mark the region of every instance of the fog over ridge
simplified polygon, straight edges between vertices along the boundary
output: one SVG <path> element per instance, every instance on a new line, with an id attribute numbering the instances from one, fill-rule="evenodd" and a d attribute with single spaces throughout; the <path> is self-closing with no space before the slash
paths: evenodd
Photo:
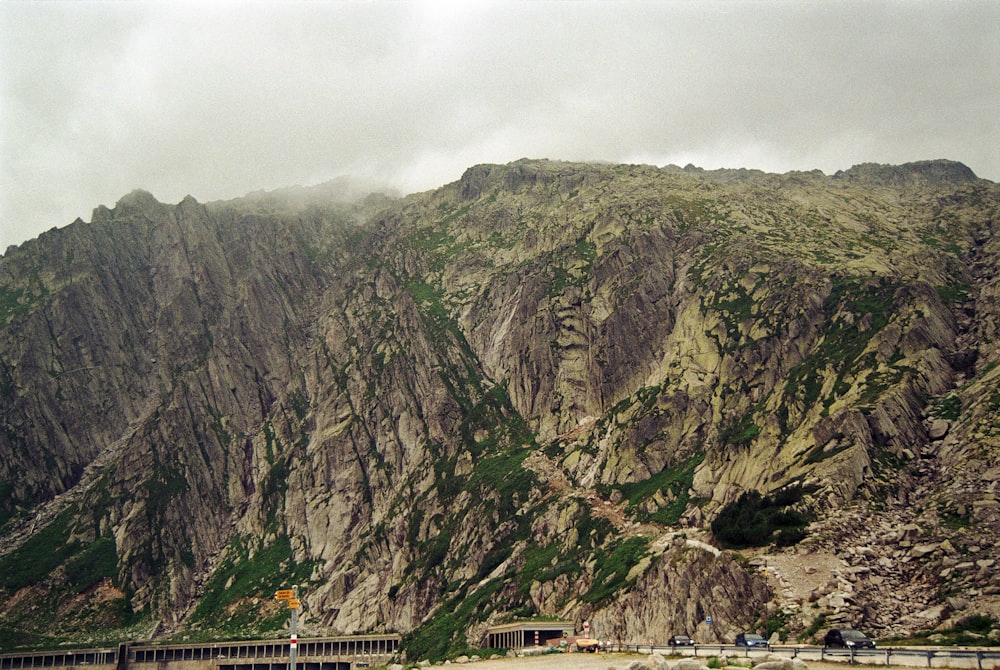
<path id="1" fill-rule="evenodd" d="M 962 161 L 983 178 L 1000 181 L 996 111 L 1000 106 L 1000 41 L 996 37 L 1000 5 L 989 0 L 960 2 L 765 3 L 737 0 L 731 2 L 343 3 L 0 3 L 0 91 L 0 250 L 81 217 L 139 187 L 168 203 L 190 194 L 201 201 L 234 198 L 259 189 L 317 184 L 342 175 L 392 185 L 402 192 L 425 190 L 456 180 L 469 165 L 532 158 L 754 168 L 777 172 L 817 169 L 830 173 L 864 162 L 894 163 L 941 158 Z"/>

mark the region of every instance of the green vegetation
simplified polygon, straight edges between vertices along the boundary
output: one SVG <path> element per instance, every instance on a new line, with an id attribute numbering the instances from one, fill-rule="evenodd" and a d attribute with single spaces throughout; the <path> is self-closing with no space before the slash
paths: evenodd
<path id="1" fill-rule="evenodd" d="M 479 463 L 469 478 L 469 489 L 484 502 L 491 502 L 491 512 L 496 518 L 503 519 L 512 518 L 517 512 L 521 498 L 533 489 L 537 483 L 534 473 L 522 466 L 524 459 L 529 455 L 531 450 L 527 448 L 520 448 L 485 458 Z"/>
<path id="2" fill-rule="evenodd" d="M 610 549 L 598 549 L 594 555 L 596 563 L 593 587 L 580 598 L 585 602 L 595 604 L 607 599 L 621 588 L 626 585 L 629 572 L 648 554 L 648 538 L 642 537 L 633 537 L 616 544 Z"/>
<path id="3" fill-rule="evenodd" d="M 837 277 L 823 308 L 827 318 L 818 345 L 811 355 L 789 372 L 786 388 L 786 395 L 798 402 L 806 410 L 818 402 L 824 379 L 830 373 L 836 374 L 833 394 L 841 393 L 846 389 L 845 378 L 858 370 L 862 363 L 862 355 L 872 337 L 887 325 L 894 298 L 895 286 L 885 283 L 864 283 L 854 279 Z M 835 398 L 831 395 L 824 403 L 828 409 Z M 862 321 L 868 321 L 864 327 L 858 327 Z"/>
<path id="4" fill-rule="evenodd" d="M 865 377 L 861 392 L 855 406 L 866 409 L 875 404 L 879 397 L 889 389 L 901 382 L 906 374 L 915 371 L 910 366 L 894 366 L 879 370 L 874 354 L 869 354 L 867 364 L 873 371 Z"/>
<path id="5" fill-rule="evenodd" d="M 5 481 L 0 481 L 0 533 L 6 533 L 7 529 L 5 527 L 12 518 L 16 517 L 16 503 L 13 497 L 13 486 L 11 482 Z"/>
<path id="6" fill-rule="evenodd" d="M 931 411 L 932 416 L 942 419 L 954 421 L 958 419 L 961 413 L 962 405 L 961 399 L 955 392 L 935 399 L 932 404 Z"/>
<path id="7" fill-rule="evenodd" d="M 664 470 L 646 480 L 617 486 L 627 503 L 627 511 L 642 521 L 651 521 L 669 525 L 677 524 L 690 500 L 690 493 L 696 468 L 702 463 L 705 457 L 705 453 L 699 453 L 678 464 Z M 651 513 L 642 510 L 643 503 L 658 493 L 666 497 L 669 502 L 658 510 Z"/>
<path id="8" fill-rule="evenodd" d="M 1000 388 L 994 388 L 991 392 L 986 402 L 986 406 L 989 411 L 993 413 L 1000 412 Z"/>
<path id="9" fill-rule="evenodd" d="M 760 433 L 761 429 L 754 423 L 752 413 L 747 413 L 746 415 L 722 427 L 719 432 L 719 438 L 722 443 L 734 446 L 741 447 L 749 446 L 752 442 Z"/>
<path id="10" fill-rule="evenodd" d="M 578 557 L 561 555 L 562 547 L 558 542 L 542 546 L 533 546 L 526 549 L 524 555 L 524 562 L 517 575 L 518 596 L 526 600 L 529 595 L 529 590 L 533 582 L 548 582 L 564 574 L 577 575 L 582 571 Z"/>
<path id="11" fill-rule="evenodd" d="M 49 295 L 48 291 L 35 276 L 36 289 L 32 291 L 19 288 L 0 286 L 0 324 L 6 324 L 15 318 L 28 315 Z"/>
<path id="12" fill-rule="evenodd" d="M 808 515 L 790 507 L 800 502 L 806 491 L 800 486 L 791 486 L 764 497 L 757 491 L 753 490 L 743 493 L 738 500 L 725 506 L 711 525 L 712 533 L 724 547 L 736 549 L 764 546 L 773 543 L 779 546 L 793 545 L 805 537 L 804 527 L 810 522 Z"/>
<path id="13" fill-rule="evenodd" d="M 730 343 L 730 347 L 719 347 L 724 351 L 729 350 L 743 339 L 741 333 L 741 325 L 753 318 L 753 312 L 755 304 L 750 293 L 737 281 L 730 281 L 726 286 L 719 289 L 715 294 L 715 298 L 705 305 L 706 309 L 711 309 L 718 312 L 726 326 L 727 336 Z M 758 279 L 758 285 L 764 280 Z"/>
<path id="14" fill-rule="evenodd" d="M 265 524 L 266 531 L 275 532 L 283 525 L 280 517 L 282 505 L 287 488 L 288 479 L 290 470 L 287 457 L 283 457 L 276 460 L 268 471 L 260 484 L 261 498 L 264 502 L 267 513 Z"/>
<path id="15" fill-rule="evenodd" d="M 468 244 L 460 243 L 450 229 L 451 224 L 465 217 L 471 210 L 471 204 L 455 209 L 445 203 L 441 203 L 438 208 L 437 214 L 444 216 L 431 225 L 424 225 L 422 221 L 418 219 L 415 223 L 417 230 L 408 240 L 410 247 L 425 254 L 428 259 L 428 267 L 433 271 L 440 271 L 457 256 L 468 249 Z"/>
<path id="16" fill-rule="evenodd" d="M 174 498 L 186 492 L 189 487 L 188 481 L 181 468 L 155 461 L 151 474 L 144 484 L 147 504 L 147 513 L 152 521 L 161 518 L 164 512 Z"/>
<path id="17" fill-rule="evenodd" d="M 939 502 L 937 506 L 938 513 L 941 524 L 946 527 L 955 530 L 972 527 L 973 521 L 970 511 L 967 509 L 960 511 L 955 505 L 954 501 Z"/>
<path id="18" fill-rule="evenodd" d="M 447 309 L 443 303 L 443 293 L 430 284 L 421 281 L 413 280 L 406 284 L 406 288 L 411 294 L 425 319 L 425 323 L 431 327 L 432 335 L 439 336 L 452 329 L 453 325 Z"/>
<path id="19" fill-rule="evenodd" d="M 447 599 L 435 615 L 421 626 L 402 638 L 401 647 L 405 649 L 409 658 L 436 662 L 463 654 L 474 654 L 476 650 L 471 648 L 463 632 L 469 623 L 485 621 L 496 606 L 496 597 L 503 586 L 503 580 L 496 579 L 488 582 L 466 597 L 466 588 L 460 589 L 452 597 Z"/>
<path id="20" fill-rule="evenodd" d="M 762 626 L 765 630 L 764 637 L 769 640 L 774 633 L 778 633 L 779 639 L 783 642 L 787 641 L 788 637 L 787 625 L 791 619 L 789 613 L 779 609 L 761 621 Z"/>
<path id="21" fill-rule="evenodd" d="M 41 583 L 58 567 L 83 549 L 78 541 L 70 541 L 71 525 L 75 511 L 67 508 L 47 526 L 33 536 L 19 548 L 0 558 L 0 587 L 10 592 L 16 591 L 24 587 Z"/>
<path id="22" fill-rule="evenodd" d="M 593 263 L 597 256 L 596 246 L 590 241 L 585 238 L 579 238 L 575 244 L 567 249 L 561 257 L 554 257 L 549 264 L 552 275 L 549 286 L 548 293 L 550 297 L 561 295 L 568 286 L 582 286 L 591 275 Z"/>
<path id="23" fill-rule="evenodd" d="M 262 545 L 256 538 L 237 537 L 232 540 L 226 550 L 225 558 L 205 586 L 204 593 L 192 616 L 192 624 L 199 629 L 220 632 L 224 635 L 245 635 L 279 629 L 288 613 L 281 609 L 272 619 L 262 618 L 259 606 L 252 603 L 254 598 L 270 599 L 276 590 L 295 584 L 302 586 L 309 584 L 314 566 L 314 562 L 296 563 L 293 558 L 289 538 L 279 535 L 270 545 Z"/>
<path id="24" fill-rule="evenodd" d="M 41 650 L 57 648 L 63 643 L 63 639 L 41 633 L 36 630 L 32 631 L 30 635 L 24 631 L 0 625 L 0 649 L 5 652 L 21 649 Z M 30 644 L 26 646 L 25 641 L 30 639 Z"/>
<path id="25" fill-rule="evenodd" d="M 826 445 L 818 444 L 811 448 L 806 454 L 802 464 L 811 464 L 820 462 L 844 451 L 856 444 L 851 440 L 839 444 L 835 447 L 829 450 L 825 450 Z M 836 439 L 842 439 L 844 435 L 835 435 Z"/>
<path id="26" fill-rule="evenodd" d="M 941 300 L 947 304 L 962 303 L 968 300 L 971 292 L 971 286 L 964 284 L 950 284 L 952 285 L 937 286 L 936 290 Z"/>
<path id="27" fill-rule="evenodd" d="M 81 600 L 76 597 L 103 580 L 110 580 L 111 585 L 118 586 L 118 560 L 114 538 L 102 535 L 90 543 L 73 539 L 74 534 L 85 533 L 91 519 L 77 517 L 78 511 L 71 508 L 65 510 L 16 550 L 0 558 L 0 591 L 11 593 L 26 587 L 33 588 L 33 594 L 27 603 L 31 610 L 24 610 L 25 603 L 13 607 L 5 616 L 6 621 L 0 627 L 0 648 L 7 650 L 22 648 L 51 648 L 84 642 L 92 644 L 121 638 L 122 630 L 139 622 L 148 613 L 131 611 L 127 596 Z M 33 622 L 27 635 L 29 620 Z"/>
<path id="28" fill-rule="evenodd" d="M 711 221 L 719 215 L 716 210 L 720 203 L 714 199 L 695 199 L 685 198 L 680 195 L 673 194 L 664 198 L 664 206 L 676 219 L 680 226 L 680 231 L 686 231 L 691 228 L 703 225 Z"/>
<path id="29" fill-rule="evenodd" d="M 808 643 L 814 640 L 816 636 L 821 629 L 825 628 L 827 623 L 828 613 L 824 612 L 815 616 L 811 623 L 798 637 L 799 641 Z"/>
<path id="30" fill-rule="evenodd" d="M 498 384 L 486 391 L 464 416 L 459 428 L 463 441 L 477 456 L 489 451 L 523 445 L 534 445 L 534 437 L 526 423 L 516 411 L 505 388 Z"/>
<path id="31" fill-rule="evenodd" d="M 440 376 L 452 395 L 462 406 L 465 411 L 471 410 L 477 396 L 482 390 L 481 374 L 475 362 L 476 358 L 459 325 L 453 318 L 445 302 L 446 296 L 444 292 L 422 280 L 413 279 L 406 282 L 405 287 L 411 294 L 418 309 L 431 341 L 437 350 L 442 367 Z M 461 354 L 456 357 L 455 349 Z"/>
<path id="32" fill-rule="evenodd" d="M 67 562 L 65 567 L 67 584 L 71 588 L 79 592 L 101 580 L 107 578 L 116 579 L 118 570 L 118 558 L 114 539 L 108 535 L 99 538 Z"/>

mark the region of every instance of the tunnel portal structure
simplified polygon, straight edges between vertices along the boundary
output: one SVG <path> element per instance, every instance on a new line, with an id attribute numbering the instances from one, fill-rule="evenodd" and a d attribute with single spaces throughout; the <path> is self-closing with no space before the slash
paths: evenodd
<path id="1" fill-rule="evenodd" d="M 572 621 L 556 621 L 524 621 L 489 627 L 487 631 L 487 647 L 498 649 L 522 649 L 533 646 L 544 646 L 547 641 L 572 637 L 576 626 Z"/>

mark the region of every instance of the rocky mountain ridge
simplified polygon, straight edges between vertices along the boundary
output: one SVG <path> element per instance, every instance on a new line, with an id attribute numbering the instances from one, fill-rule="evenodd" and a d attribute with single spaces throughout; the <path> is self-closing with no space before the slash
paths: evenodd
<path id="1" fill-rule="evenodd" d="M 265 194 L 229 202 L 162 204 L 143 191 L 6 253 L 0 261 L 0 549 L 8 607 L 0 620 L 6 647 L 44 607 L 53 607 L 53 631 L 81 635 L 248 635 L 279 631 L 286 616 L 267 596 L 274 588 L 297 582 L 304 592 L 303 627 L 315 633 L 402 630 L 414 655 L 433 658 L 476 643 L 486 626 L 518 616 L 557 616 L 586 621 L 617 639 L 660 637 L 679 630 L 726 639 L 740 629 L 765 626 L 784 636 L 805 635 L 818 620 L 846 622 L 884 636 L 949 626 L 973 615 L 1000 619 L 1000 589 L 991 560 L 998 548 L 997 227 L 1000 190 L 956 162 L 930 161 L 900 166 L 861 165 L 835 175 L 524 161 L 471 167 L 458 182 L 406 198 L 347 196 L 333 188 Z M 98 587 L 104 599 L 79 597 Z"/>

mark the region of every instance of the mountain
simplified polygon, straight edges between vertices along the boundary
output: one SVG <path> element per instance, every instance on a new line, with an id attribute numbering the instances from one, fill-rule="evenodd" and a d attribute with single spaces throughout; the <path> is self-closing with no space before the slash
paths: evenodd
<path id="1" fill-rule="evenodd" d="M 788 639 L 810 640 L 824 624 L 847 623 L 881 637 L 956 632 L 1000 639 L 1000 440 L 999 187 L 952 161 L 857 166 L 834 175 L 520 160 L 507 165 L 474 165 L 454 184 L 402 198 L 328 186 L 260 193 L 227 202 L 164 204 L 140 190 L 0 257 L 0 646 L 137 639 L 281 636 L 288 619 L 273 590 L 300 585 L 302 635 L 399 631 L 410 658 L 441 658 L 481 643 L 486 627 L 518 617 L 554 616 L 589 622 L 600 637 L 649 640 L 683 632 L 709 643 L 755 627 Z"/>

